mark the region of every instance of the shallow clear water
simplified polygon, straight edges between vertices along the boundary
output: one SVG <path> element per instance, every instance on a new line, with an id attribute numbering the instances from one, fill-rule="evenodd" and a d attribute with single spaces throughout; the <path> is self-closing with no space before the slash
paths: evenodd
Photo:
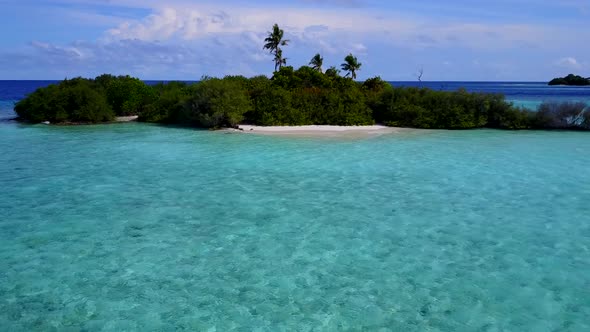
<path id="1" fill-rule="evenodd" d="M 136 124 L 72 127 L 32 126 L 0 122 L 0 326 L 6 331 L 175 331 L 316 331 L 590 331 L 590 152 L 590 134 L 573 132 L 447 131 L 415 132 L 362 140 L 284 138 L 214 132 Z"/>

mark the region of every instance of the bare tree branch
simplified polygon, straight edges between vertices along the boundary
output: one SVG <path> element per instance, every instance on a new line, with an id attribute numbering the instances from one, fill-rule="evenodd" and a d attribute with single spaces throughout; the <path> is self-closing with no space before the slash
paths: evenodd
<path id="1" fill-rule="evenodd" d="M 423 66 L 421 66 L 418 71 L 417 74 L 417 78 L 420 83 L 422 82 L 422 78 L 424 70 L 423 71 Z"/>

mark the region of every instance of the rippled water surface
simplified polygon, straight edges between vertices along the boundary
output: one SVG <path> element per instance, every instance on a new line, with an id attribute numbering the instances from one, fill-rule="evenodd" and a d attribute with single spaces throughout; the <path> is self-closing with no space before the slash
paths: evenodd
<path id="1" fill-rule="evenodd" d="M 31 126 L 0 122 L 0 329 L 8 331 L 343 331 L 590 331 L 590 134 L 573 132 L 447 131 L 412 132 L 369 139 L 331 139 L 287 138 L 214 132 L 136 124 L 73 127 Z"/>

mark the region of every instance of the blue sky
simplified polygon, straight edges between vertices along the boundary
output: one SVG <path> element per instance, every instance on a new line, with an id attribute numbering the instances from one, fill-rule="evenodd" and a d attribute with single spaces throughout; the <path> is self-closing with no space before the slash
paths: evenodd
<path id="1" fill-rule="evenodd" d="M 358 79 L 379 75 L 386 80 L 416 80 L 416 73 L 423 67 L 423 80 L 472 80 L 543 81 L 572 72 L 590 77 L 590 31 L 587 27 L 590 20 L 590 0 L 496 0 L 492 1 L 466 0 L 403 0 L 294 0 L 282 1 L 254 0 L 212 1 L 168 0 L 0 0 L 0 28 L 3 32 L 0 50 L 0 79 L 59 79 L 76 76 L 93 77 L 103 73 L 128 74 L 145 79 L 175 79 L 194 80 L 206 76 L 271 74 L 273 68 L 272 57 L 262 49 L 263 39 L 274 22 L 278 23 L 292 42 L 283 50 L 289 64 L 297 67 L 306 64 L 315 53 L 322 53 L 326 66 L 338 66 L 350 51 L 363 63 Z"/>

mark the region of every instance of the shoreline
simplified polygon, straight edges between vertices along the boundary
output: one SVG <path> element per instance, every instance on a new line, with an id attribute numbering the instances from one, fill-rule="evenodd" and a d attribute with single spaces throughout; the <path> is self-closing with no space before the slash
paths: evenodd
<path id="1" fill-rule="evenodd" d="M 355 137 L 359 138 L 368 137 L 374 137 L 389 134 L 395 134 L 413 132 L 421 129 L 390 127 L 382 125 L 352 126 L 318 125 L 286 126 L 267 126 L 245 125 L 239 125 L 234 129 L 225 129 L 228 131 L 249 134 L 253 134 L 277 136 L 321 137 Z"/>
<path id="2" fill-rule="evenodd" d="M 139 122 L 138 120 L 139 116 L 134 115 L 132 116 L 117 116 L 113 121 L 99 122 L 94 123 L 92 122 L 63 122 L 51 123 L 50 121 L 46 121 L 35 123 L 31 124 L 40 124 L 52 126 L 76 126 L 99 125 L 104 125 L 124 123 L 135 122 Z M 18 117 L 13 118 L 7 120 L 10 121 L 21 122 L 25 123 L 27 122 Z"/>
<path id="3" fill-rule="evenodd" d="M 132 115 L 130 116 L 119 116 L 115 117 L 115 121 L 113 121 L 119 123 L 122 122 L 133 122 L 138 121 L 139 116 L 137 115 Z"/>

